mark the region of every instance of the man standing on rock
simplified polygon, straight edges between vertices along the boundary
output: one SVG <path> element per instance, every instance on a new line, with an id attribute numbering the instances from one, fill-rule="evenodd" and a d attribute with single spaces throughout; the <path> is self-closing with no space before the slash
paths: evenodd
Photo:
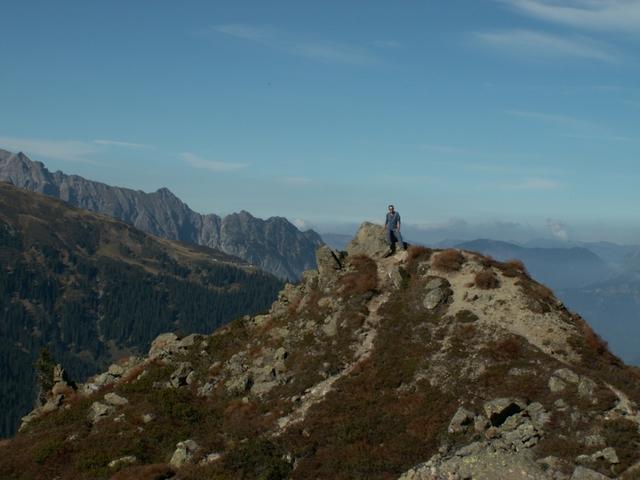
<path id="1" fill-rule="evenodd" d="M 400 214 L 394 209 L 394 205 L 388 205 L 388 213 L 386 214 L 385 227 L 385 231 L 386 237 L 391 253 L 395 252 L 394 237 L 401 249 L 405 249 L 404 243 L 400 232 L 401 224 Z"/>

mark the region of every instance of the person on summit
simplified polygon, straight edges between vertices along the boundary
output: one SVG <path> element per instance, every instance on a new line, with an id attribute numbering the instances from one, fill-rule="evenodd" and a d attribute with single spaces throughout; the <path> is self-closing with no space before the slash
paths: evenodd
<path id="1" fill-rule="evenodd" d="M 402 250 L 405 250 L 405 246 L 400 232 L 401 222 L 400 214 L 395 210 L 394 205 L 389 205 L 385 221 L 385 229 L 386 239 L 390 249 L 390 253 L 393 253 L 395 250 L 394 237 Z"/>

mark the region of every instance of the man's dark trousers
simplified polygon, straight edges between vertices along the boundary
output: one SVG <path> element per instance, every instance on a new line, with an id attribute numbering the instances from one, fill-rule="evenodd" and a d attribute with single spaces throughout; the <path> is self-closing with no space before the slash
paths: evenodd
<path id="1" fill-rule="evenodd" d="M 393 244 L 394 236 L 401 248 L 404 248 L 404 245 L 402 237 L 400 230 L 396 229 L 394 229 L 386 228 L 385 231 L 386 235 L 386 239 L 388 243 L 390 248 L 393 248 Z"/>

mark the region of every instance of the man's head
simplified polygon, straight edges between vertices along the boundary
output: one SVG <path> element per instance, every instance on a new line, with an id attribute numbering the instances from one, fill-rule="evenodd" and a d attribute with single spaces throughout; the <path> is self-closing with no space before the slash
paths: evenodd
<path id="1" fill-rule="evenodd" d="M 394 213 L 394 204 L 393 206 L 392 204 L 388 206 L 388 210 L 390 213 Z"/>

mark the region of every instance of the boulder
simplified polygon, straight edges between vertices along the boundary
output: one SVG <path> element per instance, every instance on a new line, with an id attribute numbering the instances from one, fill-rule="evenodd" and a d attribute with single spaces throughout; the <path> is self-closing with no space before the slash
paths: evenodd
<path id="1" fill-rule="evenodd" d="M 108 467 L 114 469 L 125 465 L 129 465 L 137 462 L 137 458 L 134 456 L 130 455 L 128 456 L 120 457 L 120 458 L 113 460 L 109 462 Z"/>
<path id="2" fill-rule="evenodd" d="M 597 433 L 594 434 L 585 436 L 583 440 L 584 445 L 588 447 L 601 447 L 606 445 L 606 442 L 603 436 Z"/>
<path id="3" fill-rule="evenodd" d="M 559 378 L 555 376 L 551 376 L 549 379 L 548 384 L 550 390 L 554 393 L 559 393 L 565 390 L 567 386 L 567 385 L 564 381 Z"/>
<path id="4" fill-rule="evenodd" d="M 166 333 L 158 336 L 152 343 L 148 355 L 149 359 L 162 358 L 177 352 L 179 347 L 179 339 L 177 335 L 173 333 Z"/>
<path id="5" fill-rule="evenodd" d="M 389 248 L 385 236 L 384 227 L 369 222 L 365 222 L 360 227 L 358 231 L 347 247 L 347 253 L 350 255 L 366 255 L 373 258 L 381 258 L 388 254 Z"/>
<path id="6" fill-rule="evenodd" d="M 142 415 L 141 420 L 142 418 L 143 423 L 147 424 L 155 420 L 156 419 L 156 415 L 152 413 L 149 413 Z"/>
<path id="7" fill-rule="evenodd" d="M 203 336 L 199 334 L 191 334 L 179 340 L 177 344 L 178 349 L 185 351 L 192 347 L 203 340 Z"/>
<path id="8" fill-rule="evenodd" d="M 178 368 L 171 374 L 169 382 L 172 387 L 177 388 L 188 384 L 188 379 L 193 370 L 192 366 L 190 362 L 182 362 L 178 364 Z"/>
<path id="9" fill-rule="evenodd" d="M 174 467 L 179 468 L 186 464 L 191 463 L 195 454 L 196 454 L 200 447 L 194 440 L 189 439 L 178 443 L 177 442 L 176 449 L 174 452 L 170 461 L 170 465 Z"/>
<path id="10" fill-rule="evenodd" d="M 425 288 L 428 291 L 438 289 L 447 286 L 448 282 L 445 281 L 445 279 L 438 277 L 434 277 L 427 281 Z"/>
<path id="11" fill-rule="evenodd" d="M 484 413 L 493 426 L 500 426 L 511 416 L 520 412 L 526 408 L 526 404 L 523 400 L 511 398 L 499 398 L 487 402 L 483 405 Z"/>
<path id="12" fill-rule="evenodd" d="M 423 301 L 424 307 L 430 310 L 434 309 L 441 304 L 446 300 L 447 296 L 444 290 L 438 288 L 428 292 Z"/>
<path id="13" fill-rule="evenodd" d="M 620 462 L 615 449 L 611 447 L 607 447 L 591 455 L 591 459 L 596 460 L 602 459 L 612 464 L 616 464 L 620 463 Z"/>
<path id="14" fill-rule="evenodd" d="M 581 377 L 578 386 L 578 393 L 582 398 L 592 399 L 596 387 L 596 383 L 592 380 L 586 377 Z"/>
<path id="15" fill-rule="evenodd" d="M 562 368 L 555 371 L 553 375 L 563 380 L 568 383 L 576 384 L 580 381 L 580 377 L 576 373 L 571 370 L 567 368 Z"/>
<path id="16" fill-rule="evenodd" d="M 89 411 L 88 418 L 92 423 L 96 423 L 101 420 L 109 416 L 114 413 L 115 409 L 113 406 L 102 403 L 95 401 L 91 406 Z"/>
<path id="17" fill-rule="evenodd" d="M 541 429 L 549 422 L 551 418 L 551 414 L 545 410 L 542 404 L 538 402 L 534 402 L 527 406 L 526 411 L 530 418 L 533 424 L 536 428 Z"/>
<path id="18" fill-rule="evenodd" d="M 198 397 L 209 397 L 213 395 L 215 384 L 210 382 L 206 382 L 198 388 L 197 393 Z"/>
<path id="19" fill-rule="evenodd" d="M 222 458 L 222 454 L 217 452 L 213 452 L 206 455 L 200 462 L 200 464 L 210 464 L 215 462 L 221 459 Z"/>
<path id="20" fill-rule="evenodd" d="M 112 376 L 114 377 L 118 377 L 122 376 L 125 372 L 125 368 L 123 366 L 116 364 L 112 364 L 108 369 L 107 373 Z"/>
<path id="21" fill-rule="evenodd" d="M 121 396 L 114 392 L 111 392 L 104 395 L 104 400 L 109 404 L 113 406 L 121 406 L 125 405 L 129 403 L 127 399 L 126 398 Z"/>

